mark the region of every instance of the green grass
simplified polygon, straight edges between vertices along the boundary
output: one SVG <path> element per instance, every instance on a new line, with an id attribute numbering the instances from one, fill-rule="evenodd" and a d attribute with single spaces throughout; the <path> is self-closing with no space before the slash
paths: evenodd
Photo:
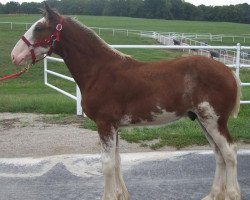
<path id="1" fill-rule="evenodd" d="M 56 114 L 61 113 L 60 119 L 48 119 L 51 121 L 59 121 L 70 115 L 75 114 L 75 101 L 74 101 L 43 85 L 43 63 L 41 62 L 28 72 L 21 77 L 3 82 L 0 82 L 0 112 L 32 112 L 49 114 L 52 113 Z M 149 30 L 167 32 L 212 33 L 213 34 L 228 34 L 237 35 L 250 33 L 250 26 L 246 24 L 225 23 L 215 22 L 199 22 L 138 19 L 122 17 L 111 17 L 77 16 L 78 20 L 89 26 L 142 30 Z M 148 146 L 154 149 L 167 145 L 174 146 L 178 148 L 194 144 L 199 145 L 208 144 L 199 126 L 195 122 L 185 119 L 166 127 L 151 129 L 121 129 L 120 134 L 122 138 L 130 142 L 134 142 L 139 143 L 143 146 Z M 13 73 L 19 70 L 12 66 L 10 60 L 10 52 L 17 41 L 24 32 L 25 25 L 15 25 L 11 31 L 10 26 L 0 24 L 0 76 Z M 250 105 L 242 105 L 240 114 L 238 118 L 230 120 L 229 126 L 234 138 L 239 141 L 250 142 L 249 124 L 250 118 Z M 163 59 L 172 59 L 180 56 L 184 52 L 178 51 L 152 50 L 135 49 L 122 49 L 124 53 L 132 55 L 134 58 L 145 61 L 149 61 Z M 142 38 L 136 35 L 130 33 L 128 38 L 125 32 L 116 32 L 114 37 L 111 31 L 102 31 L 100 36 L 110 44 L 156 44 L 153 40 Z M 0 15 L 0 21 L 24 22 L 28 22 L 32 23 L 40 18 L 40 15 Z M 55 85 L 73 94 L 75 93 L 75 84 L 56 78 L 49 77 L 49 81 Z M 69 73 L 65 65 L 56 63 L 49 63 L 49 69 L 68 75 Z M 241 78 L 243 82 L 249 82 L 250 78 L 249 70 L 241 70 Z M 96 125 L 90 120 L 86 118 L 83 125 L 86 128 L 96 130 Z M 250 90 L 248 86 L 243 89 L 243 99 L 250 99 Z M 238 42 L 242 42 L 242 38 L 234 42 L 230 39 L 225 39 L 223 44 L 230 45 L 234 45 Z M 250 45 L 250 40 L 247 40 L 244 45 Z M 222 45 L 219 41 L 211 44 Z"/>
<path id="2" fill-rule="evenodd" d="M 124 17 L 97 16 L 71 16 L 76 18 L 80 21 L 86 25 L 92 27 L 102 27 L 119 28 L 124 29 L 139 30 L 158 31 L 162 32 L 201 33 L 224 34 L 249 34 L 250 30 L 249 24 L 243 24 L 224 22 L 217 22 L 195 21 L 169 20 L 147 19 Z M 41 15 L 0 15 L 0 21 L 5 22 L 22 22 L 32 23 L 37 20 L 41 18 Z"/>

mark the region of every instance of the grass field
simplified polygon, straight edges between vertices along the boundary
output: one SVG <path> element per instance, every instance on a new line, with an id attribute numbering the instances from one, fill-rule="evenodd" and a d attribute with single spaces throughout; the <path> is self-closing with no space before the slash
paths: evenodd
<path id="1" fill-rule="evenodd" d="M 21 77 L 0 83 L 0 112 L 29 112 L 61 114 L 71 115 L 75 113 L 75 102 L 47 87 L 43 83 L 43 64 L 39 63 L 26 74 Z M 219 34 L 246 34 L 250 33 L 250 26 L 245 24 L 207 22 L 169 21 L 163 20 L 135 19 L 122 17 L 109 17 L 77 16 L 78 20 L 89 26 L 102 27 L 123 28 L 127 29 L 163 31 L 168 32 L 172 31 L 177 32 L 191 32 Z M 147 140 L 155 140 L 154 144 L 150 144 L 151 148 L 158 148 L 165 145 L 172 145 L 179 148 L 193 144 L 204 145 L 206 141 L 197 125 L 187 120 L 183 120 L 166 128 L 156 129 L 143 129 L 121 130 L 121 136 L 128 141 L 141 143 L 144 147 L 148 145 Z M 16 42 L 24 32 L 25 25 L 15 25 L 11 31 L 10 26 L 0 24 L 0 76 L 19 71 L 11 65 L 10 58 L 10 53 Z M 250 106 L 243 105 L 238 119 L 232 119 L 230 122 L 230 129 L 236 139 L 241 141 L 250 142 L 249 124 L 250 118 Z M 147 61 L 163 59 L 171 59 L 181 56 L 183 52 L 177 51 L 151 50 L 127 50 L 123 50 L 123 52 L 131 55 L 137 59 Z M 155 44 L 154 40 L 142 38 L 136 35 L 130 34 L 128 38 L 125 33 L 116 33 L 114 37 L 110 31 L 102 31 L 101 36 L 110 44 Z M 39 19 L 41 15 L 0 15 L 0 22 L 33 22 Z M 50 82 L 74 94 L 75 88 L 74 84 L 66 82 L 56 78 L 49 78 Z M 64 74 L 69 75 L 67 68 L 61 64 L 50 63 L 49 68 Z M 249 82 L 250 78 L 249 72 L 245 70 L 242 74 L 241 79 Z M 250 92 L 248 88 L 243 89 L 244 98 L 250 97 Z M 85 118 L 85 126 L 90 127 L 95 127 L 92 122 Z M 242 42 L 241 40 L 233 42 L 228 40 L 227 45 L 234 45 L 238 42 Z M 244 45 L 250 45 L 248 39 Z"/>

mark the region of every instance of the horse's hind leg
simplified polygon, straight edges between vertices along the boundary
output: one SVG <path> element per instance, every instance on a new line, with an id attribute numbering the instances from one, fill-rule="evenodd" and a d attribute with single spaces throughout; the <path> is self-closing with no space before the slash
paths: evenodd
<path id="1" fill-rule="evenodd" d="M 102 151 L 101 153 L 102 167 L 104 178 L 104 192 L 102 200 L 128 200 L 128 192 L 122 177 L 120 166 L 120 156 L 118 150 L 118 139 L 117 132 L 115 128 L 111 126 L 103 124 L 99 124 L 98 129 L 99 134 L 100 136 Z"/>
<path id="2" fill-rule="evenodd" d="M 223 116 L 218 116 L 215 112 L 213 108 L 208 102 L 204 102 L 198 106 L 198 110 L 197 114 L 200 122 L 205 129 L 209 136 L 210 140 L 214 142 L 215 147 L 216 151 L 215 150 L 216 155 L 217 167 L 216 171 L 215 178 L 213 186 L 216 186 L 216 181 L 223 180 L 223 177 L 226 173 L 226 190 L 224 200 L 242 200 L 240 189 L 237 178 L 237 163 L 236 146 L 233 142 L 227 128 L 227 119 Z M 204 200 L 219 200 L 221 199 L 220 195 L 213 197 L 208 195 Z M 219 185 L 222 187 L 224 185 Z M 213 187 L 212 190 L 213 193 Z"/>
<path id="3" fill-rule="evenodd" d="M 210 144 L 213 150 L 215 155 L 216 165 L 215 175 L 212 186 L 211 191 L 206 197 L 201 200 L 225 200 L 226 179 L 226 167 L 225 162 L 219 148 L 218 147 L 215 143 L 212 137 L 211 137 L 206 129 L 200 121 L 199 118 L 197 120 L 202 128 L 206 137 Z"/>
<path id="4" fill-rule="evenodd" d="M 119 141 L 118 135 L 116 132 L 116 143 L 115 160 L 115 174 L 117 187 L 118 193 L 118 199 L 121 200 L 128 200 L 128 192 L 124 181 L 122 176 L 121 169 L 121 160 L 119 152 L 119 146 L 118 139 Z"/>

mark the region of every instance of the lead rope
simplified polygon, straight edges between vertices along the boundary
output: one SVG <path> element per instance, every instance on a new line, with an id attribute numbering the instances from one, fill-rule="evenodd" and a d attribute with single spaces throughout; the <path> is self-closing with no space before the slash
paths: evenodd
<path id="1" fill-rule="evenodd" d="M 5 81 L 5 80 L 21 76 L 23 74 L 28 71 L 32 66 L 33 68 L 33 64 L 29 64 L 28 66 L 24 68 L 20 71 L 16 73 L 2 77 L 1 79 L 0 77 L 0 81 Z"/>
<path id="2" fill-rule="evenodd" d="M 36 61 L 29 64 L 27 64 L 29 65 L 18 72 L 13 74 L 2 77 L 0 77 L 0 81 L 4 81 L 9 79 L 18 77 L 30 70 L 34 65 L 35 64 L 40 61 L 45 59 L 48 56 L 50 56 L 53 50 L 52 49 L 54 48 L 49 48 L 52 50 L 49 50 L 49 51 L 46 55 L 39 59 L 35 60 Z"/>

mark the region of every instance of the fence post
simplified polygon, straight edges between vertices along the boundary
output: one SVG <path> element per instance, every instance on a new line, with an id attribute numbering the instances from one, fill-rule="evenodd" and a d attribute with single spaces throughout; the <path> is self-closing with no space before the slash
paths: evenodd
<path id="1" fill-rule="evenodd" d="M 46 56 L 45 55 L 44 62 L 44 83 L 47 84 L 47 72 L 48 60 Z"/>
<path id="2" fill-rule="evenodd" d="M 77 102 L 76 103 L 77 115 L 83 115 L 84 117 L 87 116 L 83 113 L 81 105 L 81 92 L 77 84 L 76 87 L 76 92 Z"/>
<path id="3" fill-rule="evenodd" d="M 241 52 L 241 47 L 240 43 L 237 43 L 236 59 L 236 74 L 239 78 L 240 74 L 240 58 L 241 54 L 240 56 Z"/>

